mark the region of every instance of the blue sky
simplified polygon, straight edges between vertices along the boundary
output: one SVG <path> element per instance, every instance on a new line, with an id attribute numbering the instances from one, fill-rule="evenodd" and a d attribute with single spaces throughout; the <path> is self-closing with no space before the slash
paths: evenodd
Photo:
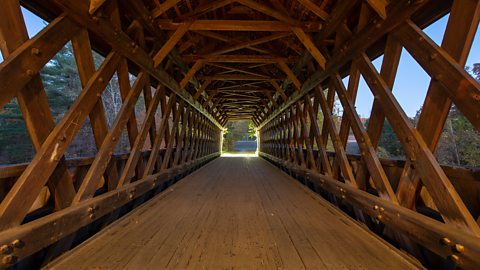
<path id="1" fill-rule="evenodd" d="M 410 55 L 404 49 L 401 58 L 394 86 L 393 92 L 399 103 L 401 104 L 407 115 L 413 117 L 416 113 L 418 109 L 422 106 L 430 80 L 429 77 Z M 373 101 L 373 97 L 362 77 L 360 84 L 356 104 L 357 111 L 361 117 L 369 117 Z M 448 19 L 447 15 L 430 26 L 424 29 L 425 33 L 433 39 L 437 44 L 441 43 Z M 45 27 L 45 22 L 30 12 L 22 8 L 28 31 L 30 37 L 32 37 Z M 467 66 L 471 66 L 475 63 L 480 63 L 480 30 L 478 30 L 467 62 Z M 377 69 L 380 69 L 382 57 L 380 57 L 373 62 Z M 0 61 L 3 60 L 0 54 Z M 343 81 L 347 82 L 347 78 Z"/>

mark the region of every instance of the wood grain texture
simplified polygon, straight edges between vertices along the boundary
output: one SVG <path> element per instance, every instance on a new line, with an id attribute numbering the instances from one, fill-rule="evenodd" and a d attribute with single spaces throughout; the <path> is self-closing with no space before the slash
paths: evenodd
<path id="1" fill-rule="evenodd" d="M 260 158 L 223 157 L 216 160 L 172 186 L 169 190 L 110 226 L 104 231 L 51 264 L 46 268 L 59 269 L 70 269 L 74 264 L 77 269 L 101 268 L 106 269 L 246 269 L 414 269 L 419 268 L 392 247 L 365 230 L 351 219 L 277 169 Z"/>

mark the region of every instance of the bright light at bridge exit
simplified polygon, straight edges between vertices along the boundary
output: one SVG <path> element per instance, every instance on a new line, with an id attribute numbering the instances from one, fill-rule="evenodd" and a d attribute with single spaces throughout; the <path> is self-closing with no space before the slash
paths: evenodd
<path id="1" fill-rule="evenodd" d="M 228 152 L 227 153 L 223 153 L 222 152 L 221 157 L 258 157 L 258 153 L 257 152 L 253 153 L 244 153 L 240 152 L 236 153 Z"/>

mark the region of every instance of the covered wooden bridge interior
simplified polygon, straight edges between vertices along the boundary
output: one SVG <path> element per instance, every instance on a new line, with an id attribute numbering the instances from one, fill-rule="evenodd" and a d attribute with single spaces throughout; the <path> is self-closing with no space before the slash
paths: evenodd
<path id="1" fill-rule="evenodd" d="M 480 1 L 476 0 L 144 0 L 2 0 L 0 8 L 0 48 L 5 61 L 0 63 L 0 108 L 16 98 L 36 154 L 29 163 L 0 167 L 0 268 L 28 269 L 33 268 L 190 269 L 417 269 L 480 269 L 480 170 L 440 165 L 434 155 L 452 103 L 462 112 L 474 128 L 480 130 L 480 84 L 463 69 L 479 23 Z M 72 44 L 77 70 L 83 89 L 59 121 L 54 121 L 39 73 L 68 41 Z M 409 52 L 431 79 L 417 126 L 412 124 L 392 92 L 402 48 Z M 243 158 L 220 157 L 223 132 L 227 121 L 249 118 L 258 127 L 259 157 Z M 406 160 L 379 159 L 377 148 L 385 118 L 390 123 L 406 154 Z M 64 155 L 84 123 L 91 125 L 97 150 L 95 157 L 66 159 Z M 112 78 L 119 81 L 122 104 L 112 125 L 106 123 L 102 94 Z M 374 98 L 369 124 L 365 128 L 354 106 L 360 78 L 364 78 Z M 44 29 L 32 37 L 28 36 L 20 5 L 49 22 Z M 450 13 L 442 44 L 438 46 L 422 29 Z M 127 131 L 131 151 L 121 155 L 113 154 L 123 130 Z M 345 149 L 349 133 L 355 136 L 361 155 L 348 155 Z M 338 126 L 332 118 L 332 106 L 337 99 L 344 113 Z M 141 121 L 133 110 L 141 94 L 146 107 Z M 99 67 L 94 64 L 92 51 L 105 57 Z M 377 70 L 371 62 L 383 54 L 382 66 Z M 326 151 L 329 142 L 335 151 Z M 349 76 L 346 86 L 342 79 Z"/>

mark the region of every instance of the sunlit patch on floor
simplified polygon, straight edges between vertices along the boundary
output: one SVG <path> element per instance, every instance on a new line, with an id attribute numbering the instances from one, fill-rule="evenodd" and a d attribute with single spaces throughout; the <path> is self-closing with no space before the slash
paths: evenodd
<path id="1" fill-rule="evenodd" d="M 225 157 L 258 157 L 258 153 L 256 152 L 225 152 L 220 156 Z"/>

